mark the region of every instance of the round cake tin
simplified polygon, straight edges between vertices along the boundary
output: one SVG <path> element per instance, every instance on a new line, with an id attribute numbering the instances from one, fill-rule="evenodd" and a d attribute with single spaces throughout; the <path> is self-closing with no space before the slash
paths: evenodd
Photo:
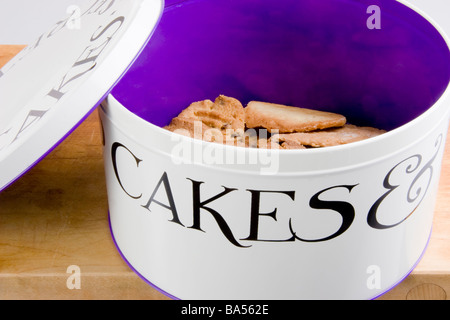
<path id="1" fill-rule="evenodd" d="M 56 23 L 0 70 L 0 189 L 2 191 L 47 154 L 98 106 L 102 125 L 105 170 L 112 241 L 130 267 L 147 282 L 173 299 L 375 299 L 400 282 L 411 272 L 424 254 L 432 231 L 434 210 L 449 119 L 450 53 L 447 36 L 431 18 L 404 0 L 175 0 L 92 0 L 88 5 Z M 166 125 L 192 102 L 217 98 L 220 94 L 238 99 L 244 106 L 254 100 L 344 114 L 349 124 L 374 127 L 387 132 L 369 139 L 340 146 L 291 150 L 245 148 L 203 141 L 165 130 Z"/>
<path id="2" fill-rule="evenodd" d="M 403 1 L 309 0 L 262 1 L 250 0 L 194 0 L 168 3 L 150 41 L 132 66 L 100 106 L 104 135 L 104 151 L 111 231 L 119 251 L 131 267 L 146 281 L 171 297 L 179 299 L 373 299 L 393 287 L 412 271 L 424 252 L 432 229 L 433 214 L 449 117 L 450 54 L 446 36 L 435 23 Z M 335 147 L 299 150 L 266 150 L 230 146 L 193 139 L 162 129 L 191 102 L 215 98 L 222 94 L 239 99 L 244 104 L 256 100 L 345 114 L 349 123 L 387 130 L 385 134 L 363 141 Z"/>

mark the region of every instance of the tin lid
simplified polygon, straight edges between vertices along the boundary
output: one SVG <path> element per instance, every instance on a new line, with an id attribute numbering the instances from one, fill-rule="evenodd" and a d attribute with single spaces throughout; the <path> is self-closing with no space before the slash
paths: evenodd
<path id="1" fill-rule="evenodd" d="M 72 6 L 74 10 L 68 17 L 55 23 L 51 29 L 38 37 L 35 42 L 26 47 L 0 70 L 0 191 L 4 189 L 42 159 L 62 141 L 98 106 L 128 69 L 150 38 L 153 31 L 158 23 L 164 7 L 164 0 L 93 0 L 84 8 Z"/>

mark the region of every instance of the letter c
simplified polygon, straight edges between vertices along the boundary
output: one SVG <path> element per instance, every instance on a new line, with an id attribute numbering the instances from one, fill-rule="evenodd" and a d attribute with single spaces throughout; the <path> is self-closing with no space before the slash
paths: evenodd
<path id="1" fill-rule="evenodd" d="M 124 192 L 130 197 L 134 199 L 139 199 L 142 195 L 142 194 L 138 196 L 133 196 L 128 193 L 123 186 L 118 173 L 117 166 L 117 161 L 116 157 L 117 149 L 121 147 L 125 149 L 132 155 L 136 162 L 137 168 L 142 160 L 138 158 L 126 147 L 122 144 L 117 142 L 114 142 L 111 148 L 111 154 L 114 171 L 119 184 Z"/>
<path id="2" fill-rule="evenodd" d="M 355 215 L 355 209 L 350 203 L 342 201 L 329 201 L 321 200 L 319 197 L 321 194 L 333 189 L 339 188 L 343 188 L 347 189 L 350 193 L 358 184 L 353 185 L 340 185 L 328 188 L 321 191 L 317 193 L 311 198 L 309 203 L 310 207 L 314 209 L 324 210 L 332 210 L 338 212 L 342 218 L 342 222 L 340 227 L 338 231 L 331 235 L 327 237 L 320 239 L 314 239 L 310 240 L 301 238 L 296 235 L 292 228 L 291 221 L 289 223 L 290 230 L 293 235 L 297 239 L 304 242 L 318 242 L 327 241 L 335 238 L 339 236 L 345 232 L 351 225 L 354 219 Z"/>

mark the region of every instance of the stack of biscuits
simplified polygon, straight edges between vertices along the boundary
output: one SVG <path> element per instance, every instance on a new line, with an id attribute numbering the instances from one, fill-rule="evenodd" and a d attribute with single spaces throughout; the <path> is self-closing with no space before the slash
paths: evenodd
<path id="1" fill-rule="evenodd" d="M 252 101 L 244 108 L 240 101 L 234 98 L 221 95 L 213 101 L 205 100 L 193 103 L 185 109 L 164 128 L 170 131 L 206 141 L 244 147 L 271 149 L 302 149 L 334 146 L 359 141 L 383 134 L 386 131 L 370 127 L 361 127 L 348 124 L 345 116 L 339 114 L 264 102 Z"/>

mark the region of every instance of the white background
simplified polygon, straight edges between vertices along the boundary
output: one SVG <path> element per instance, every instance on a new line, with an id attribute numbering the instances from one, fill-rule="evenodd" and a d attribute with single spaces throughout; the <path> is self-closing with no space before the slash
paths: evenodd
<path id="1" fill-rule="evenodd" d="M 41 34 L 49 29 L 55 22 L 68 15 L 67 10 L 72 5 L 80 5 L 87 3 L 93 0 L 0 0 L 0 44 L 29 44 Z M 446 33 L 450 35 L 450 0 L 409 0 L 407 1 L 421 9 L 429 15 L 443 28 Z"/>

